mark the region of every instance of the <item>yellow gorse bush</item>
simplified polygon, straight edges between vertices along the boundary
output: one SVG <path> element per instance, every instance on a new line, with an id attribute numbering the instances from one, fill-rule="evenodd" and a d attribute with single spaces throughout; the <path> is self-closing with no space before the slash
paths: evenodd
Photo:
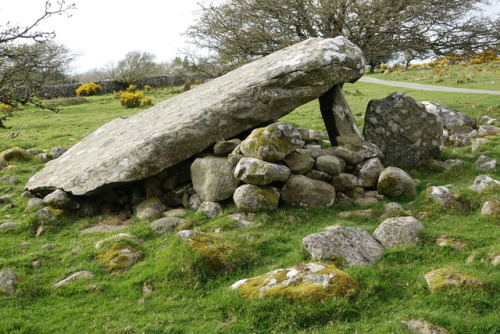
<path id="1" fill-rule="evenodd" d="M 6 104 L 0 103 L 0 112 L 6 115 L 7 116 L 11 116 L 14 108 L 11 106 Z"/>
<path id="2" fill-rule="evenodd" d="M 86 83 L 77 88 L 76 91 L 77 96 L 90 96 L 99 94 L 102 91 L 103 87 L 95 83 Z"/>
<path id="3" fill-rule="evenodd" d="M 138 107 L 140 106 L 143 100 L 143 93 L 139 91 L 140 92 L 125 92 L 121 93 L 120 97 L 120 101 L 121 105 L 127 108 L 131 108 Z"/>

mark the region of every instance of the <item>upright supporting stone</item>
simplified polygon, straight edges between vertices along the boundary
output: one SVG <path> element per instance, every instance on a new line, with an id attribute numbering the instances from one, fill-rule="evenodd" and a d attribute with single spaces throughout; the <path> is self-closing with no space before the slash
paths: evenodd
<path id="1" fill-rule="evenodd" d="M 363 137 L 357 125 L 347 102 L 342 92 L 342 84 L 336 84 L 329 90 L 319 98 L 320 109 L 329 138 L 332 146 L 339 146 L 335 138 L 339 136 L 353 133 L 358 135 L 362 140 Z"/>

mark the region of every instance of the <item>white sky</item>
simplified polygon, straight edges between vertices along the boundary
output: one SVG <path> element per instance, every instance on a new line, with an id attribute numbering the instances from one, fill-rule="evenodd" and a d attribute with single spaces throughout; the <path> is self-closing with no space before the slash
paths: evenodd
<path id="1" fill-rule="evenodd" d="M 101 68 L 108 62 L 122 60 L 127 52 L 132 51 L 150 52 L 155 55 L 158 62 L 171 60 L 177 56 L 182 56 L 182 50 L 188 47 L 182 35 L 190 25 L 194 23 L 195 17 L 194 13 L 198 8 L 197 4 L 200 0 L 75 0 L 67 0 L 66 3 L 76 3 L 76 10 L 71 11 L 72 17 L 68 18 L 66 15 L 54 16 L 46 20 L 38 30 L 43 31 L 55 31 L 57 36 L 55 42 L 64 45 L 72 51 L 81 54 L 73 64 L 74 72 L 79 73 L 95 68 Z M 19 25 L 23 26 L 32 22 L 43 14 L 45 6 L 45 0 L 0 0 L 0 26 L 4 26 L 8 21 L 12 25 Z"/>

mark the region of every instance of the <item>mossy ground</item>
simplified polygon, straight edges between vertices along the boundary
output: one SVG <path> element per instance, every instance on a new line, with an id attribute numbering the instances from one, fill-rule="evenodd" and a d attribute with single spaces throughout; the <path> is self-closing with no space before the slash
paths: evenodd
<path id="1" fill-rule="evenodd" d="M 286 268 L 312 260 L 300 245 L 302 238 L 334 224 L 360 227 L 372 232 L 381 222 L 378 218 L 387 200 L 372 206 L 374 216 L 341 218 L 337 214 L 356 207 L 296 209 L 288 208 L 252 215 L 253 226 L 237 230 L 234 223 L 225 216 L 209 219 L 197 212 L 189 212 L 183 228 L 198 229 L 212 235 L 215 229 L 222 228 L 222 232 L 216 235 L 216 241 L 237 245 L 225 254 L 230 264 L 229 270 L 213 270 L 203 257 L 175 235 L 158 235 L 149 228 L 150 220 L 131 219 L 126 231 L 145 241 L 139 245 L 145 259 L 120 275 L 112 275 L 95 260 L 101 249 L 95 249 L 94 243 L 115 233 L 80 235 L 79 231 L 110 217 L 79 218 L 64 216 L 53 221 L 33 218 L 34 211 L 23 212 L 28 200 L 20 196 L 28 178 L 44 166 L 40 161 L 11 162 L 17 169 L 0 173 L 16 177 L 20 182 L 15 185 L 0 184 L 0 194 L 14 194 L 14 208 L 0 205 L 0 221 L 14 221 L 22 224 L 18 227 L 0 232 L 0 268 L 10 267 L 21 277 L 15 297 L 0 296 L 0 333 L 332 333 L 408 333 L 400 320 L 423 318 L 454 333 L 495 333 L 500 331 L 498 323 L 500 270 L 492 266 L 488 254 L 500 253 L 500 226 L 497 218 L 482 216 L 479 209 L 485 201 L 498 196 L 498 192 L 490 189 L 478 194 L 468 189 L 477 175 L 485 173 L 474 166 L 474 162 L 481 153 L 500 160 L 500 137 L 495 137 L 472 156 L 469 148 L 445 149 L 438 160 L 461 159 L 466 163 L 446 170 L 415 166 L 407 170 L 412 177 L 421 180 L 415 200 L 400 203 L 426 226 L 419 244 L 387 250 L 382 261 L 371 267 L 340 267 L 359 282 L 361 292 L 350 298 L 340 298 L 311 303 L 276 298 L 248 300 L 228 287 L 244 277 L 255 277 L 279 268 Z M 17 111 L 7 124 L 17 128 L 27 123 L 26 129 L 17 138 L 0 140 L 0 151 L 14 147 L 48 149 L 57 146 L 69 147 L 103 123 L 118 117 L 125 117 L 139 110 L 122 108 L 113 94 L 85 97 L 88 103 L 66 106 L 57 114 L 30 107 Z M 489 107 L 499 103 L 496 95 L 428 92 L 404 89 L 405 93 L 418 100 L 430 100 L 477 117 L 486 114 L 500 119 L 500 110 L 486 111 Z M 476 276 L 488 284 L 489 292 L 452 290 L 431 294 L 423 277 L 428 271 L 448 266 Z M 385 97 L 397 89 L 364 83 L 344 85 L 353 114 L 364 113 L 368 99 Z M 470 210 L 456 210 L 442 207 L 425 199 L 425 189 L 431 185 L 444 185 L 454 183 L 453 192 L 473 204 Z M 284 120 L 302 127 L 324 130 L 317 103 L 313 102 L 288 115 Z M 51 289 L 53 284 L 79 270 L 90 270 L 96 277 L 92 280 L 77 281 L 61 289 Z M 463 250 L 437 246 L 434 240 L 443 234 L 463 241 L 469 246 Z M 154 284 L 154 291 L 146 296 L 142 292 L 143 283 Z M 161 99 L 170 96 L 168 89 L 151 92 Z M 41 223 L 46 229 L 38 238 L 34 236 Z M 500 180 L 500 173 L 498 169 L 487 174 Z M 472 252 L 477 252 L 476 260 L 465 263 Z M 50 243 L 56 246 L 52 251 L 42 247 Z M 224 214 L 236 212 L 235 207 L 229 207 Z M 38 260 L 41 266 L 35 269 L 32 264 Z M 362 116 L 355 118 L 361 125 Z"/>

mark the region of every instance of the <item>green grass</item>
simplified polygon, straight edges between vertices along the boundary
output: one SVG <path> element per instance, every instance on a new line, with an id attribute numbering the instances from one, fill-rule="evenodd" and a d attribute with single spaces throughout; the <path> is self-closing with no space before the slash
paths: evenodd
<path id="1" fill-rule="evenodd" d="M 384 80 L 413 82 L 425 84 L 463 88 L 500 91 L 500 61 L 480 64 L 468 64 L 465 66 L 456 65 L 442 66 L 433 70 L 422 68 L 403 70 L 403 67 L 385 74 L 383 71 L 368 75 L 372 77 Z"/>
<path id="2" fill-rule="evenodd" d="M 455 333 L 500 333 L 498 318 L 500 271 L 488 264 L 487 254 L 500 251 L 499 219 L 484 217 L 479 213 L 482 202 L 499 195 L 492 190 L 477 195 L 468 189 L 476 175 L 483 174 L 473 164 L 479 153 L 470 156 L 470 148 L 444 149 L 439 160 L 459 158 L 466 162 L 448 171 L 416 166 L 408 170 L 412 176 L 421 180 L 416 200 L 401 203 L 426 226 L 418 245 L 388 250 L 382 260 L 372 267 L 343 268 L 360 282 L 361 292 L 351 299 L 341 298 L 318 303 L 291 302 L 283 299 L 245 300 L 228 287 L 236 281 L 312 260 L 300 245 L 301 238 L 334 224 L 361 227 L 371 232 L 382 222 L 377 218 L 339 218 L 338 213 L 352 208 L 281 209 L 274 212 L 254 214 L 254 226 L 239 230 L 226 216 L 208 219 L 195 212 L 188 213 L 186 226 L 210 233 L 220 226 L 223 232 L 214 236 L 217 241 L 239 246 L 226 256 L 231 270 L 219 272 L 211 270 L 206 261 L 174 235 L 158 236 L 149 229 L 149 222 L 132 218 L 126 230 L 144 241 L 138 245 L 145 255 L 145 259 L 123 274 L 110 274 L 95 260 L 100 250 L 93 248 L 96 242 L 115 233 L 82 235 L 78 231 L 110 218 L 105 216 L 89 218 L 64 217 L 54 221 L 35 219 L 32 212 L 24 213 L 27 199 L 21 196 L 24 183 L 44 165 L 36 162 L 13 162 L 19 169 L 0 173 L 14 175 L 20 182 L 13 186 L 0 183 L 0 194 L 14 194 L 14 209 L 0 205 L 0 222 L 12 220 L 21 223 L 21 227 L 0 232 L 0 270 L 10 266 L 22 278 L 15 297 L 0 296 L 0 333 L 408 333 L 400 321 L 412 318 L 424 318 Z M 58 146 L 69 147 L 107 121 L 135 113 L 141 109 L 124 109 L 112 94 L 85 98 L 82 104 L 63 103 L 58 114 L 29 107 L 18 111 L 8 124 L 16 129 L 26 123 L 27 129 L 14 139 L 1 139 L 0 150 L 18 146 L 42 150 Z M 498 97 L 492 95 L 427 92 L 361 83 L 345 84 L 346 97 L 354 113 L 363 115 L 369 99 L 385 97 L 397 89 L 419 100 L 431 100 L 477 117 L 485 114 L 500 118 L 499 108 L 486 109 L 498 104 Z M 451 266 L 484 279 L 489 285 L 489 292 L 449 292 L 430 294 L 423 276 L 429 270 Z M 453 183 L 455 192 L 472 203 L 471 210 L 443 209 L 425 199 L 424 190 L 429 185 L 442 185 Z M 311 102 L 282 119 L 300 127 L 324 130 L 317 102 Z M 95 276 L 94 280 L 76 282 L 65 288 L 54 290 L 51 285 L 79 270 L 91 270 Z M 467 244 L 467 249 L 460 251 L 435 246 L 435 239 L 442 235 L 458 238 Z M 480 150 L 500 160 L 500 136 Z M 152 91 L 159 100 L 172 96 L 170 89 Z M 144 283 L 155 286 L 151 294 L 143 295 L 141 291 Z M 466 265 L 465 260 L 474 251 L 478 253 L 476 261 Z M 385 201 L 372 207 L 378 216 Z M 499 168 L 487 174 L 500 180 Z M 55 250 L 43 250 L 43 246 L 50 243 L 56 245 Z M 35 238 L 36 229 L 44 225 L 44 233 Z M 31 267 L 34 260 L 42 261 L 38 269 Z M 71 254 L 74 247 L 81 247 L 81 253 Z M 235 207 L 229 207 L 224 214 L 235 212 Z M 362 124 L 362 115 L 356 120 Z M 33 244 L 21 246 L 28 241 Z"/>

